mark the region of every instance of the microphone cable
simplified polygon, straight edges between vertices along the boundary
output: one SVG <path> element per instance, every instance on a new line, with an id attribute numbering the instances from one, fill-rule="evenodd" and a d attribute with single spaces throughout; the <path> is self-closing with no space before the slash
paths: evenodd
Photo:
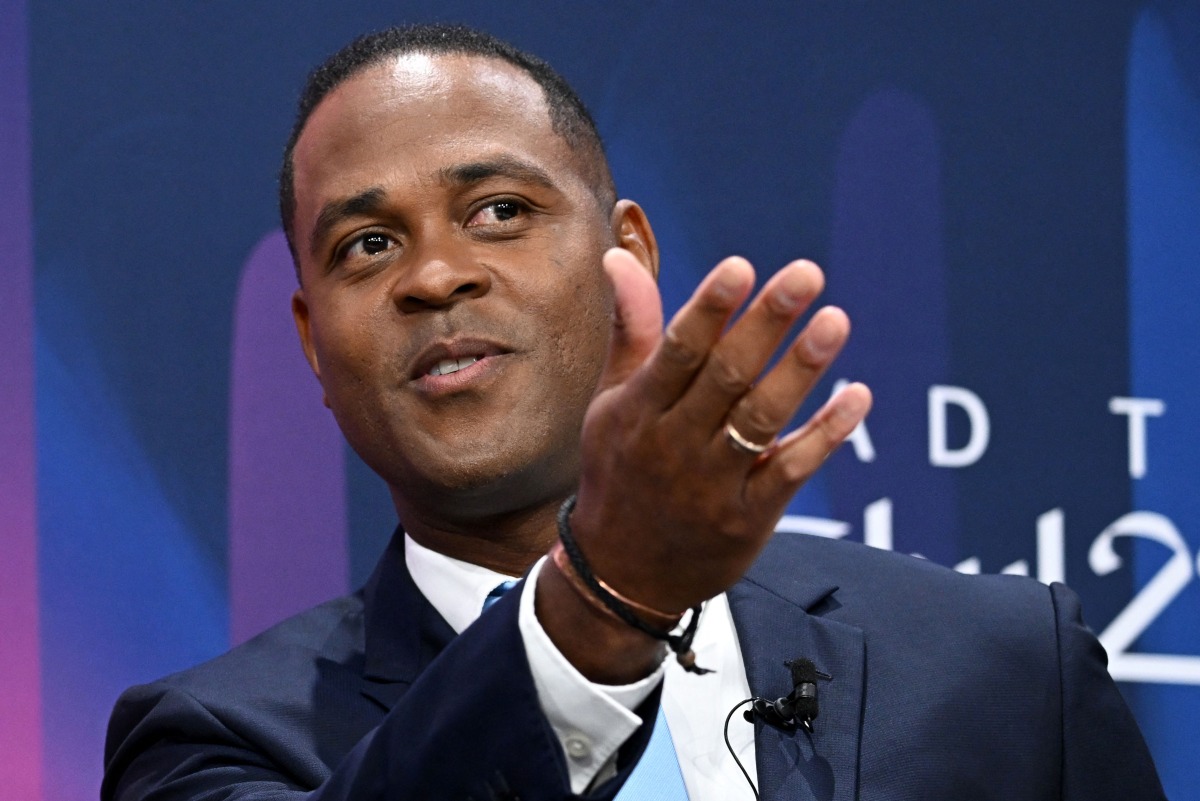
<path id="1" fill-rule="evenodd" d="M 739 708 L 747 704 L 753 704 L 756 699 L 753 696 L 740 702 L 733 707 L 727 715 L 724 725 L 724 741 L 728 751 L 748 783 L 756 801 L 760 799 L 759 793 L 754 783 L 751 779 L 747 771 L 735 752 L 731 744 L 729 737 L 729 725 L 733 715 Z"/>
<path id="2" fill-rule="evenodd" d="M 812 721 L 819 715 L 817 678 L 832 679 L 830 675 L 818 670 L 813 662 L 806 658 L 798 658 L 784 663 L 790 670 L 793 687 L 790 693 L 773 701 L 757 696 L 746 699 L 736 704 L 726 716 L 723 733 L 726 748 L 749 784 L 756 800 L 760 799 L 759 791 L 732 747 L 729 737 L 729 725 L 734 713 L 744 705 L 750 704 L 750 709 L 742 715 L 747 722 L 752 723 L 757 719 L 778 730 L 791 734 L 800 728 L 812 739 L 813 733 Z"/>

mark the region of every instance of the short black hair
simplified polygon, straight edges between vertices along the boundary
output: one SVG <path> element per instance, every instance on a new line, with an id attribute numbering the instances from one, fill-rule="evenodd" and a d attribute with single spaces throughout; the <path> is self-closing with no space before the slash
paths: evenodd
<path id="1" fill-rule="evenodd" d="M 527 73 L 542 89 L 553 130 L 583 158 L 587 177 L 599 202 L 608 207 L 615 203 L 616 190 L 596 125 L 585 105 L 565 79 L 543 60 L 489 34 L 462 25 L 422 24 L 394 27 L 359 37 L 312 71 L 309 75 L 299 101 L 296 119 L 284 151 L 279 177 L 279 200 L 282 225 L 299 273 L 299 261 L 294 240 L 294 219 L 296 208 L 293 156 L 295 147 L 312 113 L 325 97 L 347 80 L 368 68 L 394 57 L 414 53 L 431 55 L 454 54 L 500 59 Z"/>

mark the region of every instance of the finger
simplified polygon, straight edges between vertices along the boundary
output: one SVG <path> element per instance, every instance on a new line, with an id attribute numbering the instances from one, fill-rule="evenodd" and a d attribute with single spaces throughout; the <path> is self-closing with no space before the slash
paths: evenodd
<path id="1" fill-rule="evenodd" d="M 841 350 L 849 336 L 850 322 L 844 311 L 835 307 L 825 307 L 817 312 L 774 367 L 728 413 L 726 420 L 739 434 L 752 443 L 769 443 L 787 425 L 816 383 Z"/>
<path id="2" fill-rule="evenodd" d="M 782 508 L 805 481 L 809 479 L 825 460 L 853 431 L 865 418 L 872 405 L 871 391 L 863 383 L 851 383 L 837 393 L 801 427 L 787 436 L 754 468 L 747 485 L 747 501 L 761 508 Z"/>
<path id="3" fill-rule="evenodd" d="M 753 287 L 755 273 L 749 263 L 740 257 L 729 257 L 718 264 L 705 278 L 689 300 L 672 319 L 654 353 L 646 363 L 645 368 L 634 380 L 638 390 L 652 407 L 663 410 L 675 403 L 691 383 L 708 358 L 711 350 L 735 311 L 743 303 Z"/>
<path id="4" fill-rule="evenodd" d="M 788 265 L 771 278 L 745 312 L 713 348 L 685 397 L 681 398 L 677 408 L 692 423 L 711 432 L 723 426 L 732 405 L 752 387 L 793 323 L 823 289 L 825 277 L 813 262 L 797 261 Z"/>
<path id="5" fill-rule="evenodd" d="M 598 391 L 624 382 L 646 360 L 661 338 L 662 324 L 661 299 L 654 279 L 632 253 L 620 248 L 611 248 L 603 255 L 603 266 L 613 288 L 614 296 L 612 332 L 605 366 L 599 380 Z"/>

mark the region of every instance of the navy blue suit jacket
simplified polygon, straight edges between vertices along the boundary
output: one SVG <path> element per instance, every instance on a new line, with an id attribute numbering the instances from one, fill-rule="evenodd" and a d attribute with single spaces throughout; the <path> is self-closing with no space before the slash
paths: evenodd
<path id="1" fill-rule="evenodd" d="M 758 726 L 755 755 L 763 799 L 973 801 L 980 799 L 1102 801 L 1164 798 L 1140 732 L 1107 672 L 1103 650 L 1081 621 L 1077 599 L 1067 588 L 1009 576 L 964 576 L 917 559 L 848 543 L 787 534 L 777 535 L 754 567 L 729 595 L 751 690 L 773 700 L 792 689 L 784 660 L 807 656 L 831 679 L 821 681 L 819 714 L 812 737 Z M 102 797 L 105 801 L 223 799 L 391 799 L 572 799 L 562 750 L 540 709 L 518 630 L 518 592 L 512 592 L 458 637 L 416 589 L 404 564 L 402 537 L 396 536 L 365 589 L 292 618 L 218 659 L 122 695 L 110 723 Z M 611 799 L 645 746 L 655 716 L 657 693 L 638 711 L 646 722 L 618 755 L 619 776 L 588 797 Z"/>

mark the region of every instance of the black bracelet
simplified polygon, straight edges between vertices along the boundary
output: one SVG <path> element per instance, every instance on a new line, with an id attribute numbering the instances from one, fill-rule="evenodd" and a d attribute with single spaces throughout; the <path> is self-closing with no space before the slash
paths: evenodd
<path id="1" fill-rule="evenodd" d="M 695 665 L 695 656 L 692 645 L 697 629 L 702 606 L 698 604 L 690 609 L 691 616 L 683 632 L 678 635 L 652 627 L 640 618 L 623 602 L 603 587 L 592 571 L 579 548 L 570 529 L 569 518 L 576 504 L 577 496 L 573 494 L 561 505 L 557 518 L 559 536 L 572 567 L 590 590 L 609 610 L 625 623 L 654 638 L 666 643 L 686 671 L 702 675 L 713 671 Z"/>

